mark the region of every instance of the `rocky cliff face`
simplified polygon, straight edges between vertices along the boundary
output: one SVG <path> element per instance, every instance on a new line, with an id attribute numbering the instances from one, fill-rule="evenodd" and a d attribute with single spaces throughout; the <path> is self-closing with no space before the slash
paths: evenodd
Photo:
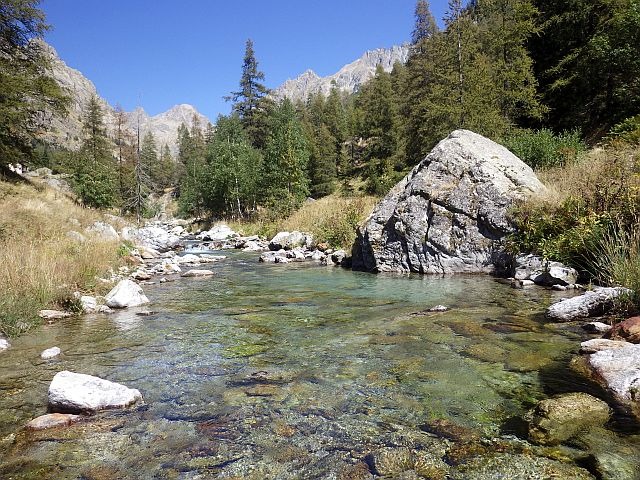
<path id="1" fill-rule="evenodd" d="M 410 272 L 436 274 L 451 273 L 488 273 L 494 271 L 496 263 L 502 259 L 502 240 L 514 230 L 507 214 L 514 201 L 545 189 L 530 168 L 505 148 L 486 138 L 466 130 L 457 130 L 435 147 L 430 154 L 390 191 L 359 230 L 353 250 L 353 269 L 375 272 Z"/>
<path id="2" fill-rule="evenodd" d="M 79 71 L 68 66 L 58 55 L 54 48 L 47 44 L 42 45 L 50 62 L 50 70 L 51 74 L 69 95 L 71 100 L 67 116 L 62 117 L 52 116 L 51 121 L 51 127 L 43 138 L 48 142 L 72 149 L 78 149 L 83 139 L 82 128 L 82 122 L 83 110 L 93 95 L 98 96 L 105 118 L 105 122 L 109 135 L 113 136 L 115 129 L 115 116 L 114 109 L 107 101 L 100 97 L 94 84 Z M 182 122 L 191 127 L 194 116 L 198 117 L 200 123 L 203 128 L 209 123 L 209 119 L 197 111 L 195 107 L 187 104 L 173 106 L 169 111 L 151 117 L 141 108 L 126 114 L 128 127 L 132 133 L 136 131 L 139 119 L 142 136 L 149 130 L 154 134 L 159 149 L 166 143 L 175 155 L 177 149 L 177 129 Z"/>
<path id="3" fill-rule="evenodd" d="M 275 90 L 272 95 L 277 99 L 288 98 L 294 101 L 301 100 L 306 100 L 309 94 L 316 93 L 328 95 L 334 83 L 338 89 L 351 93 L 357 91 L 360 86 L 374 76 L 377 66 L 381 64 L 385 71 L 390 72 L 396 62 L 406 63 L 410 48 L 406 45 L 384 49 L 377 49 L 366 52 L 361 58 L 345 66 L 336 73 L 326 77 L 320 77 L 312 70 L 308 70 L 295 79 L 288 80 Z"/>

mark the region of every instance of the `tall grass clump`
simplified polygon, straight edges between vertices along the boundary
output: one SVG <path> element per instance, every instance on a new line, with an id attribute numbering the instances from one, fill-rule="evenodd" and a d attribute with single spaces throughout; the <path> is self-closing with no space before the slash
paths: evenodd
<path id="1" fill-rule="evenodd" d="M 582 140 L 579 131 L 570 131 L 557 134 L 548 129 L 532 130 L 525 129 L 514 131 L 503 140 L 503 145 L 535 170 L 561 166 L 573 162 L 588 149 Z"/>
<path id="2" fill-rule="evenodd" d="M 118 263 L 118 242 L 85 234 L 84 229 L 100 219 L 97 212 L 81 208 L 65 195 L 57 191 L 31 185 L 0 182 L 0 308 L 0 333 L 9 336 L 15 336 L 39 324 L 38 311 L 45 308 L 69 308 L 73 302 L 73 291 L 87 292 L 96 290 L 99 286 L 96 279 Z M 85 241 L 78 241 L 67 234 L 71 231 L 79 231 L 86 235 Z"/>
<path id="3" fill-rule="evenodd" d="M 333 194 L 314 201 L 308 201 L 300 208 L 288 216 L 279 220 L 275 220 L 271 217 L 265 216 L 242 222 L 234 221 L 227 222 L 234 230 L 249 234 L 263 235 L 270 238 L 280 231 L 291 231 L 296 230 L 313 234 L 316 243 L 326 243 L 333 248 L 340 248 L 349 249 L 355 240 L 357 226 L 364 221 L 378 201 L 377 197 L 367 196 L 344 197 L 337 194 Z"/>
<path id="4" fill-rule="evenodd" d="M 592 271 L 597 282 L 602 285 L 625 287 L 633 291 L 629 298 L 636 307 L 640 307 L 640 232 L 637 228 L 629 231 L 621 227 L 610 228 L 602 237 L 601 240 L 594 250 L 593 254 Z"/>

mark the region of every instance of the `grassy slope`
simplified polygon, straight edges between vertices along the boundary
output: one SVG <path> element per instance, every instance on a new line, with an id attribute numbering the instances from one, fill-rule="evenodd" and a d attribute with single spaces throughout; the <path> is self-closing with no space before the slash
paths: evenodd
<path id="1" fill-rule="evenodd" d="M 99 288 L 96 278 L 118 263 L 118 242 L 106 241 L 88 236 L 86 242 L 80 243 L 68 237 L 67 232 L 74 230 L 84 233 L 84 228 L 99 220 L 100 216 L 97 212 L 81 208 L 65 195 L 57 191 L 36 185 L 0 182 L 0 311 L 0 332 L 12 337 L 39 323 L 36 313 L 43 308 L 68 306 L 74 291 L 92 292 Z"/>
<path id="2" fill-rule="evenodd" d="M 356 227 L 370 214 L 378 199 L 370 196 L 346 197 L 334 194 L 315 201 L 306 203 L 302 207 L 287 218 L 277 221 L 228 222 L 233 229 L 248 235 L 253 234 L 261 234 L 270 238 L 280 231 L 291 231 L 296 230 L 313 234 L 316 241 L 328 243 L 332 248 L 343 248 L 349 250 L 354 242 Z"/>

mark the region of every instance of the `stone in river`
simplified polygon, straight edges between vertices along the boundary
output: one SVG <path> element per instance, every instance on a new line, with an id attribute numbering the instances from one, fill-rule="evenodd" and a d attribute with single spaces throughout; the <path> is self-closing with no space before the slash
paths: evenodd
<path id="1" fill-rule="evenodd" d="M 145 295 L 141 287 L 130 279 L 123 279 L 109 292 L 105 298 L 106 300 L 106 305 L 111 308 L 123 308 L 139 306 L 150 302 L 149 300 Z"/>
<path id="2" fill-rule="evenodd" d="M 108 381 L 94 376 L 63 371 L 55 375 L 49 387 L 48 394 L 48 404 L 51 412 L 66 413 L 91 413 L 105 409 L 124 408 L 142 401 L 142 394 L 136 389 L 132 389 L 120 384 Z"/>

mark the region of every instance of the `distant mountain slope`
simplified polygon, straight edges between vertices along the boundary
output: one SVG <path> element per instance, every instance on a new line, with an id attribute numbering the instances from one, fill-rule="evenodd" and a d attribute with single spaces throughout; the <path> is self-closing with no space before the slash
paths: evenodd
<path id="1" fill-rule="evenodd" d="M 409 55 L 409 45 L 395 46 L 388 49 L 377 49 L 368 51 L 360 58 L 342 68 L 335 74 L 325 77 L 320 77 L 312 70 L 308 70 L 296 78 L 285 81 L 282 85 L 274 90 L 273 95 L 277 100 L 287 97 L 294 101 L 301 100 L 306 100 L 309 94 L 319 92 L 328 95 L 334 83 L 338 89 L 351 93 L 355 92 L 364 83 L 373 77 L 377 66 L 381 64 L 385 71 L 390 72 L 396 62 L 406 63 Z"/>
<path id="2" fill-rule="evenodd" d="M 92 96 L 97 95 L 102 106 L 109 135 L 113 136 L 115 129 L 115 119 L 114 108 L 99 95 L 94 84 L 79 71 L 68 66 L 58 55 L 54 48 L 44 43 L 45 50 L 50 61 L 51 74 L 57 81 L 69 94 L 71 98 L 71 102 L 67 116 L 63 117 L 51 117 L 51 130 L 44 135 L 45 140 L 71 149 L 78 149 L 82 141 L 82 115 L 85 107 Z M 175 154 L 177 150 L 177 129 L 181 123 L 191 126 L 195 114 L 204 128 L 210 120 L 200 113 L 192 105 L 182 104 L 175 106 L 163 113 L 153 116 L 148 115 L 141 107 L 132 112 L 126 114 L 129 129 L 134 132 L 138 123 L 138 113 L 140 118 L 140 126 L 142 136 L 149 130 L 154 134 L 159 149 L 166 143 Z"/>

